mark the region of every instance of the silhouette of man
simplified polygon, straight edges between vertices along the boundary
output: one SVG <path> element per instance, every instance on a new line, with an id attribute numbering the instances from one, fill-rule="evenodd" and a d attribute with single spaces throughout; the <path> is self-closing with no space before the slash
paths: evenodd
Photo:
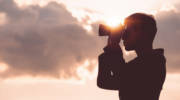
<path id="1" fill-rule="evenodd" d="M 153 16 L 141 13 L 136 13 L 127 17 L 125 20 L 124 26 L 125 26 L 123 35 L 118 34 L 113 36 L 109 36 L 108 43 L 106 47 L 104 49 L 104 53 L 102 53 L 99 57 L 99 68 L 98 73 L 97 84 L 100 88 L 114 90 L 119 90 L 119 96 L 121 100 L 159 100 L 159 96 L 163 86 L 165 80 L 166 74 L 166 60 L 164 56 L 164 50 L 162 49 L 153 49 L 153 41 L 157 31 L 156 24 L 156 22 Z M 134 59 L 126 63 L 123 58 L 122 53 L 122 51 L 119 45 L 121 38 L 123 39 L 123 43 L 127 51 L 134 50 L 138 56 Z M 118 31 L 121 32 L 122 34 L 122 31 Z"/>

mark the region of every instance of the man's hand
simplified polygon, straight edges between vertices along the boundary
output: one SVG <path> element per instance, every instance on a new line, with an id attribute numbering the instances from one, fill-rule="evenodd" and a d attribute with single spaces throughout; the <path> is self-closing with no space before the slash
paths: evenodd
<path id="1" fill-rule="evenodd" d="M 108 46 L 112 46 L 119 45 L 121 38 L 121 36 L 109 36 L 108 39 Z"/>
<path id="2" fill-rule="evenodd" d="M 111 46 L 115 45 L 119 45 L 119 43 L 120 43 L 123 32 L 123 26 L 121 25 L 118 27 L 113 29 L 112 27 L 111 33 L 108 38 L 108 45 Z"/>

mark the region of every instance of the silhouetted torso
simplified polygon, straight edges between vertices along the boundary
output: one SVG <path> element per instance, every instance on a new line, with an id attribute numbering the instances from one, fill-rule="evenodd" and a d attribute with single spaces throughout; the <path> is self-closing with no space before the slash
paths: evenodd
<path id="1" fill-rule="evenodd" d="M 162 88 L 165 79 L 166 73 L 165 62 L 166 64 L 165 58 L 163 54 L 163 49 L 157 49 L 153 50 L 153 52 L 138 57 L 131 61 L 127 63 L 125 63 L 120 49 L 117 49 L 121 47 L 111 48 L 107 48 L 107 46 L 104 50 L 105 52 L 99 56 L 99 66 L 98 81 L 97 81 L 99 85 L 98 86 L 105 89 L 118 90 L 119 90 L 119 95 L 121 99 L 122 100 L 158 100 L 160 92 Z M 113 75 L 110 73 L 113 72 Z"/>

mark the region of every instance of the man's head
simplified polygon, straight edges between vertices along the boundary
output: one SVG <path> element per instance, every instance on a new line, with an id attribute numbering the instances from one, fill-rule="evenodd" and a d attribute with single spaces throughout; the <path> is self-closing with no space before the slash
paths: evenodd
<path id="1" fill-rule="evenodd" d="M 129 16 L 125 19 L 125 24 L 124 22 L 125 28 L 125 32 L 122 39 L 124 40 L 125 49 L 128 50 L 135 50 L 143 47 L 152 46 L 153 41 L 157 31 L 156 22 L 153 16 L 151 15 L 149 15 L 141 13 L 137 13 L 133 14 Z"/>

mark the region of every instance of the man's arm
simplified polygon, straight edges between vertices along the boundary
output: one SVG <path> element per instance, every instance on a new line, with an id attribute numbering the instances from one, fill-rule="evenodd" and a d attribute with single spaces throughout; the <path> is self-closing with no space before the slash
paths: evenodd
<path id="1" fill-rule="evenodd" d="M 99 66 L 98 74 L 97 83 L 98 87 L 105 89 L 115 90 L 119 90 L 120 82 L 119 84 L 120 80 L 120 76 L 122 69 L 125 65 L 125 62 L 123 58 L 122 51 L 119 45 L 113 45 L 115 46 L 109 45 L 104 48 L 104 53 L 101 54 L 98 59 L 99 64 L 98 68 Z"/>

